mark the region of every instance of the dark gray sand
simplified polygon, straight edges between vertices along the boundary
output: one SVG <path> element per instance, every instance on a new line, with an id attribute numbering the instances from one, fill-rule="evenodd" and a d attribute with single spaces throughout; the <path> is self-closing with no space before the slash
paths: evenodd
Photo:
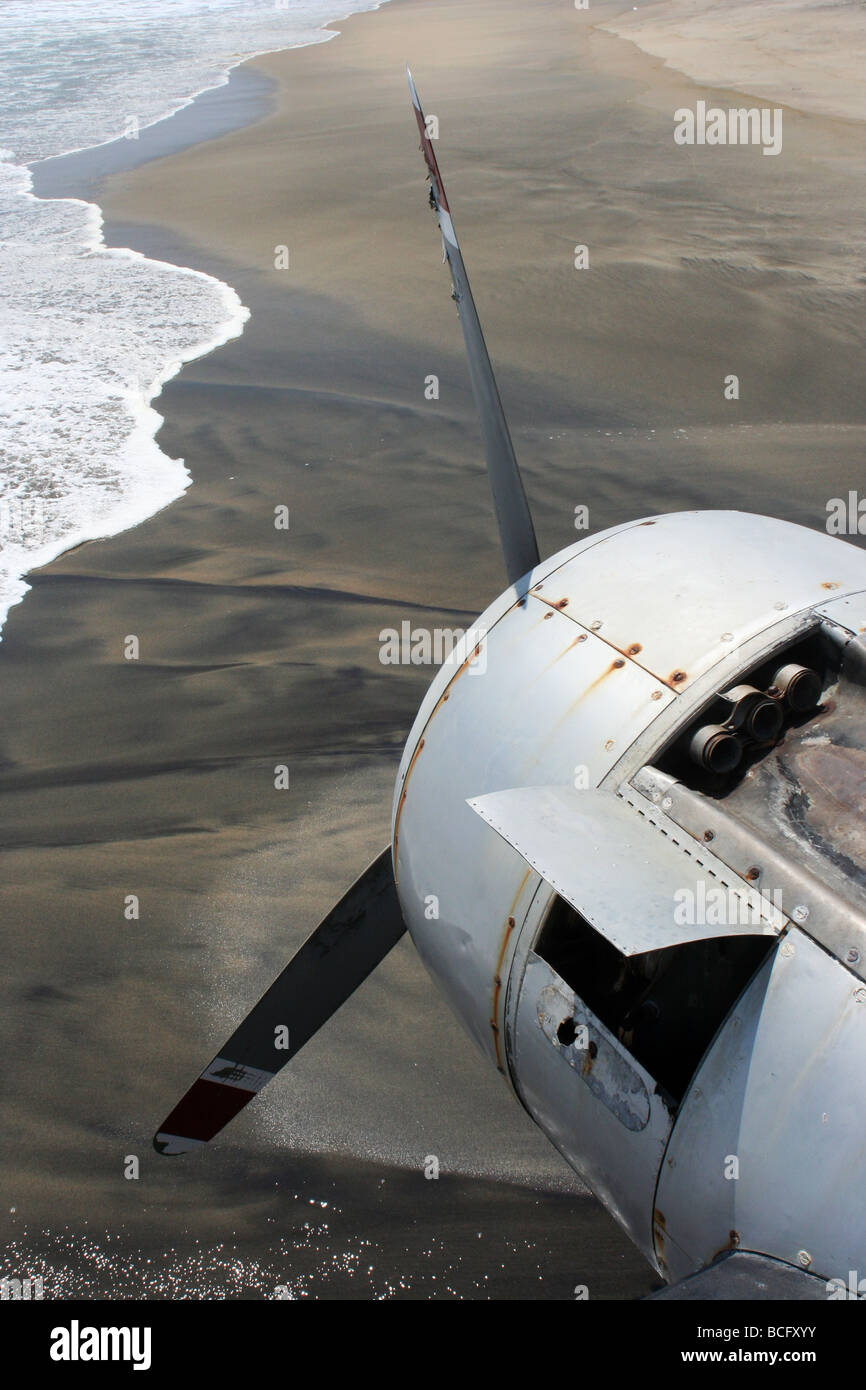
<path id="1" fill-rule="evenodd" d="M 432 671 L 379 663 L 379 632 L 390 626 L 466 626 L 502 587 L 502 571 L 459 337 L 398 59 L 415 50 L 422 98 L 442 115 L 441 161 L 546 555 L 574 541 L 574 506 L 589 504 L 592 530 L 659 510 L 731 505 L 823 527 L 826 502 L 862 481 L 863 188 L 852 188 L 853 124 L 790 114 L 783 159 L 727 149 L 714 163 L 671 144 L 671 110 L 695 98 L 693 86 L 608 34 L 565 38 L 566 7 L 538 0 L 530 28 L 517 0 L 414 0 L 345 21 L 335 42 L 260 60 L 207 99 L 215 140 L 190 109 L 160 127 L 160 152 L 117 150 L 122 164 L 46 169 L 42 187 L 85 195 L 102 176 L 107 242 L 210 272 L 233 285 L 253 314 L 241 338 L 184 370 L 159 397 L 161 448 L 186 462 L 195 482 L 181 500 L 131 532 L 75 550 L 29 578 L 34 590 L 11 612 L 0 644 L 4 1110 L 0 1155 L 2 1275 L 46 1274 L 47 1296 L 292 1296 L 569 1297 L 580 1283 L 595 1297 L 639 1297 L 659 1282 L 472 1049 L 406 942 L 211 1150 L 169 1162 L 150 1149 L 153 1128 L 309 931 L 388 838 L 391 789 L 400 751 Z M 574 243 L 590 243 L 591 273 L 571 268 Z M 274 270 L 273 246 L 289 241 L 294 271 Z M 741 400 L 723 400 L 722 377 L 739 372 Z M 424 401 L 427 373 L 440 375 L 440 401 Z M 274 790 L 274 766 L 290 766 L 290 791 Z M 291 507 L 290 531 L 273 528 L 276 505 Z M 422 1177 L 429 1154 L 442 1163 L 439 1183 Z M 122 658 L 128 634 L 139 637 L 140 660 Z M 139 897 L 140 920 L 124 919 L 126 895 Z M 139 1180 L 123 1178 L 127 1155 L 140 1158 Z"/>

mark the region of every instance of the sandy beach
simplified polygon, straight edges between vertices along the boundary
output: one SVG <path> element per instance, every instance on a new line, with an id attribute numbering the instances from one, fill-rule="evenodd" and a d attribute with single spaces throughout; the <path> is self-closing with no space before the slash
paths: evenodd
<path id="1" fill-rule="evenodd" d="M 861 6 L 834 0 L 726 0 L 722 24 L 715 0 L 662 0 L 658 3 L 621 7 L 623 11 L 603 23 L 604 28 L 631 41 L 646 52 L 662 58 L 667 65 L 701 83 L 750 94 L 818 115 L 861 121 L 866 117 L 866 104 L 861 83 L 851 77 L 866 64 L 866 29 Z"/>
<path id="2" fill-rule="evenodd" d="M 766 160 L 758 149 L 683 150 L 671 140 L 673 111 L 700 98 L 728 103 L 730 87 L 697 86 L 653 38 L 618 36 L 622 5 L 599 4 L 586 14 L 549 0 L 392 0 L 380 10 L 340 21 L 334 41 L 254 60 L 215 93 L 120 150 L 54 162 L 36 175 L 41 195 L 91 197 L 104 209 L 106 242 L 211 273 L 233 286 L 252 314 L 241 337 L 183 370 L 158 398 L 161 449 L 186 463 L 194 482 L 180 500 L 132 531 L 75 549 L 29 578 L 33 591 L 11 611 L 0 648 L 4 1091 L 0 1233 L 4 1272 L 46 1272 L 46 1296 L 271 1296 L 278 1283 L 305 1297 L 572 1297 L 578 1283 L 600 1298 L 640 1298 L 660 1282 L 474 1052 L 406 941 L 211 1151 L 168 1164 L 151 1151 L 153 1128 L 317 922 L 388 839 L 391 790 L 401 748 L 433 671 L 381 664 L 379 632 L 395 625 L 466 627 L 504 585 L 469 382 L 406 90 L 406 59 L 440 128 L 440 160 L 545 556 L 573 542 L 575 506 L 588 505 L 592 531 L 639 515 L 698 506 L 743 507 L 823 529 L 828 499 L 863 485 L 863 129 L 846 106 L 786 105 L 783 155 Z M 443 1181 L 424 1182 L 424 1156 L 439 1156 Z M 274 765 L 290 766 L 290 791 L 274 790 Z M 574 269 L 575 245 L 589 246 L 589 272 Z M 140 1156 L 140 1179 L 123 1178 L 127 1155 Z M 722 382 L 735 372 L 740 399 L 726 400 Z M 424 399 L 428 374 L 439 377 L 439 400 Z M 701 83 L 722 82 L 720 53 Z M 139 638 L 139 659 L 123 658 L 128 635 Z M 139 919 L 124 918 L 127 895 L 139 898 Z M 274 527 L 279 506 L 290 508 L 289 530 Z"/>

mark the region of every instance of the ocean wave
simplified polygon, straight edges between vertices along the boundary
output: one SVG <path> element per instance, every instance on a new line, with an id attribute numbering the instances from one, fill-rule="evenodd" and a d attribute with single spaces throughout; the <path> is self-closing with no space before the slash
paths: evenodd
<path id="1" fill-rule="evenodd" d="M 35 198 L 28 164 L 102 144 L 168 118 L 203 92 L 226 82 L 232 68 L 255 54 L 333 38 L 318 26 L 340 16 L 337 0 L 8 0 L 0 14 L 3 44 L 0 66 L 0 356 L 0 623 L 27 591 L 25 574 L 79 543 L 127 530 L 180 496 L 192 480 L 183 460 L 165 456 L 154 439 L 162 420 L 152 403 L 181 366 L 239 335 L 249 314 L 230 285 L 198 271 L 152 260 L 130 250 L 105 247 L 99 207 L 79 200 Z M 361 0 L 352 10 L 378 8 Z"/>

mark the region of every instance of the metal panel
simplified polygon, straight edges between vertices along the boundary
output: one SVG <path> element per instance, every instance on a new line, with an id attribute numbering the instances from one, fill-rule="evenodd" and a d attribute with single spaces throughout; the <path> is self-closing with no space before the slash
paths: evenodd
<path id="1" fill-rule="evenodd" d="M 842 540 L 775 519 L 742 512 L 680 512 L 637 523 L 600 542 L 586 558 L 575 556 L 534 584 L 531 591 L 601 637 L 622 653 L 627 652 L 672 689 L 683 690 L 737 646 L 778 621 L 779 617 L 827 601 L 831 592 L 854 592 L 866 586 L 866 553 Z"/>
<path id="2" fill-rule="evenodd" d="M 676 697 L 628 659 L 613 660 L 609 647 L 591 634 L 582 634 L 561 614 L 530 598 L 524 607 L 513 607 L 484 638 L 478 666 L 459 666 L 433 708 L 405 770 L 394 819 L 398 892 L 414 943 L 474 1037 L 500 1067 L 503 1063 L 498 1037 L 491 1026 L 494 993 L 516 931 L 526 910 L 526 881 L 532 879 L 531 868 L 469 809 L 465 798 L 504 787 L 573 781 L 578 767 L 590 786 L 601 780 L 633 739 Z M 427 915 L 426 903 L 435 896 L 435 915 Z"/>
<path id="3" fill-rule="evenodd" d="M 488 638 L 499 622 L 521 609 L 529 589 L 530 577 L 525 576 L 498 596 L 479 617 L 473 627 L 455 647 L 451 657 L 436 673 L 417 713 L 402 756 L 395 788 L 394 807 L 399 803 L 400 789 L 418 743 L 429 720 L 438 707 L 447 688 L 470 654 L 481 636 Z M 582 539 L 565 548 L 541 563 L 532 576 L 532 582 L 561 567 L 567 559 L 574 560 L 629 527 L 631 522 Z"/>
<path id="4" fill-rule="evenodd" d="M 468 804 L 532 866 L 548 883 L 626 956 L 696 940 L 738 935 L 774 935 L 787 923 L 773 903 L 747 887 L 686 834 L 676 839 L 617 796 L 563 787 L 533 787 L 513 789 L 470 799 Z"/>
<path id="5" fill-rule="evenodd" d="M 543 959 L 530 952 L 520 992 L 515 1033 L 515 1070 L 522 1099 L 533 1118 L 653 1263 L 651 1224 L 652 1196 L 672 1118 L 655 1089 L 655 1082 Z M 566 1017 L 588 1025 L 589 1039 L 596 1047 L 595 1057 L 587 1047 L 580 1064 L 575 1066 L 574 1048 L 558 1043 L 556 1026 Z M 593 1071 L 600 1061 L 605 1072 L 594 1085 Z"/>
<path id="6" fill-rule="evenodd" d="M 636 773 L 629 790 L 652 800 L 651 814 L 674 835 L 682 831 L 699 841 L 710 836 L 715 856 L 743 880 L 750 874 L 766 893 L 772 888 L 784 915 L 846 964 L 860 978 L 866 982 L 866 915 L 861 907 L 839 895 L 827 881 L 827 876 L 839 881 L 834 861 L 827 861 L 825 877 L 805 867 L 802 853 L 792 849 L 790 837 L 776 836 L 782 848 L 773 845 L 769 836 L 728 811 L 725 800 L 710 799 L 650 765 Z M 772 806 L 773 830 L 784 824 L 779 800 Z M 834 795 L 841 801 L 845 783 L 840 777 L 833 786 Z M 805 781 L 801 783 L 800 799 L 813 790 Z M 794 740 L 786 741 L 786 754 Z"/>
<path id="7" fill-rule="evenodd" d="M 594 1094 L 628 1131 L 637 1132 L 647 1127 L 651 1113 L 649 1090 L 642 1071 L 622 1049 L 611 1044 L 611 1034 L 596 1015 L 574 996 L 564 994 L 560 982 L 542 988 L 537 1005 L 539 1023 L 548 1040 Z M 576 1034 L 570 1043 L 560 1037 L 561 1023 L 571 1017 Z M 591 1040 L 593 1044 L 592 1053 L 588 1049 Z"/>
<path id="8" fill-rule="evenodd" d="M 722 1250 L 739 1247 L 768 1254 L 823 1277 L 847 1280 L 849 1270 L 866 1271 L 866 1228 L 862 1191 L 866 1176 L 866 1118 L 861 1079 L 866 1073 L 866 990 L 852 974 L 796 928 L 791 930 L 748 988 L 707 1055 L 682 1106 L 662 1168 L 655 1205 L 662 1253 L 671 1276 L 676 1279 L 709 1262 Z"/>
<path id="9" fill-rule="evenodd" d="M 739 1251 L 725 1256 L 710 1267 L 672 1287 L 648 1295 L 644 1301 L 666 1300 L 671 1301 L 827 1301 L 828 1295 L 825 1280 L 812 1276 L 802 1269 L 751 1252 Z"/>
<path id="10" fill-rule="evenodd" d="M 866 590 L 843 598 L 839 598 L 823 604 L 815 610 L 817 614 L 828 619 L 856 635 L 866 634 Z"/>

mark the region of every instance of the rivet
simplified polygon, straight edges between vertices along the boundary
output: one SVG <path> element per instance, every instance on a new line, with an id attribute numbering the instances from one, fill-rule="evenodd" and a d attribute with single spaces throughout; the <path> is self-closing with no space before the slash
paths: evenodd
<path id="1" fill-rule="evenodd" d="M 860 951 L 853 947 L 848 950 L 846 957 L 847 962 L 853 964 L 857 963 L 860 959 Z"/>
<path id="2" fill-rule="evenodd" d="M 714 833 L 711 829 L 707 829 L 703 834 L 703 839 L 708 842 L 712 841 L 715 837 Z"/>
<path id="3" fill-rule="evenodd" d="M 792 914 L 793 919 L 799 923 L 805 922 L 809 916 L 809 910 L 807 906 L 801 904 L 794 907 Z"/>
<path id="4" fill-rule="evenodd" d="M 665 796 L 662 800 L 661 804 L 664 811 L 670 810 L 673 804 L 672 800 L 669 796 Z"/>
<path id="5" fill-rule="evenodd" d="M 590 626 L 592 631 L 598 631 L 603 625 L 601 620 L 594 620 Z"/>
<path id="6" fill-rule="evenodd" d="M 854 997 L 856 1002 L 861 1003 L 866 1002 L 866 989 L 860 988 L 855 991 Z"/>
<path id="7" fill-rule="evenodd" d="M 805 1250 L 800 1250 L 797 1254 L 797 1262 L 801 1267 L 806 1268 L 812 1263 L 812 1256 Z"/>
<path id="8" fill-rule="evenodd" d="M 792 943 L 786 940 L 782 945 L 780 951 L 781 955 L 787 958 L 793 957 L 795 953 L 795 949 Z"/>
<path id="9" fill-rule="evenodd" d="M 652 691 L 651 699 L 655 701 L 659 700 L 662 696 L 662 692 L 660 690 Z"/>
<path id="10" fill-rule="evenodd" d="M 733 634 L 729 632 L 725 632 L 721 636 L 719 640 L 727 642 L 733 640 Z"/>

